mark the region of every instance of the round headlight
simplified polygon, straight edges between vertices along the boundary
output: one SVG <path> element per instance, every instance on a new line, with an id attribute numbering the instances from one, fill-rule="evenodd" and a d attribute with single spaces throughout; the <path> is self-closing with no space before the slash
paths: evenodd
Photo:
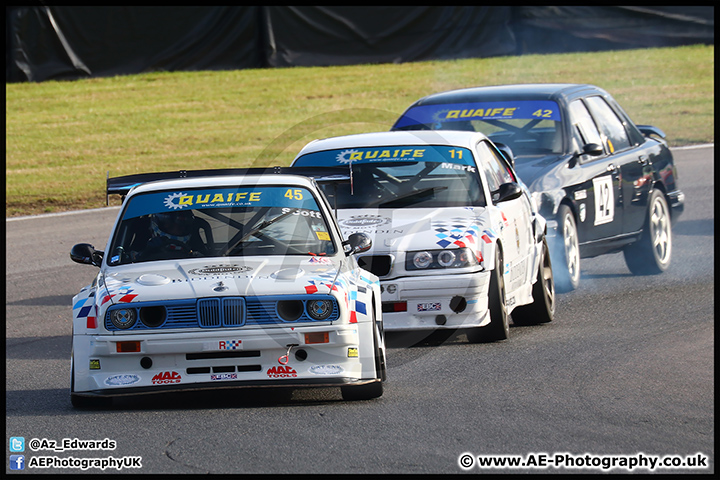
<path id="1" fill-rule="evenodd" d="M 163 324 L 165 320 L 167 315 L 166 308 L 163 306 L 151 306 L 147 307 L 142 307 L 140 310 L 140 319 L 142 323 L 148 327 L 158 327 Z"/>
<path id="2" fill-rule="evenodd" d="M 301 316 L 303 312 L 303 305 L 302 301 L 298 300 L 281 300 L 277 302 L 277 313 L 279 317 L 283 320 L 288 322 L 292 322 L 298 320 Z"/>
<path id="3" fill-rule="evenodd" d="M 312 300 L 307 303 L 307 307 L 308 315 L 315 320 L 325 320 L 332 314 L 333 310 L 333 302 L 330 300 L 324 299 L 322 300 Z"/>
<path id="4" fill-rule="evenodd" d="M 423 269 L 428 267 L 432 262 L 432 255 L 425 251 L 420 252 L 416 252 L 413 258 L 413 263 L 416 268 Z"/>
<path id="5" fill-rule="evenodd" d="M 131 308 L 120 308 L 112 311 L 110 315 L 110 319 L 112 324 L 116 327 L 120 329 L 129 329 L 135 324 L 137 319 L 137 315 L 135 309 Z"/>
<path id="6" fill-rule="evenodd" d="M 455 253 L 450 250 L 444 250 L 438 254 L 438 262 L 441 266 L 445 267 L 449 267 L 453 265 L 455 261 L 456 257 Z"/>

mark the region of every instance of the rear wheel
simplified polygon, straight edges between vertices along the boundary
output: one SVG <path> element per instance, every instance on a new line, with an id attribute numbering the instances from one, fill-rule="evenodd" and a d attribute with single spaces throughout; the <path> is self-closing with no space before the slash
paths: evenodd
<path id="1" fill-rule="evenodd" d="M 566 292 L 571 291 L 578 288 L 580 279 L 580 254 L 577 228 L 573 214 L 570 208 L 566 205 L 561 205 L 558 211 L 558 233 L 552 252 L 552 263 L 555 267 L 554 274 L 554 282 L 558 290 Z"/>
<path id="2" fill-rule="evenodd" d="M 543 239 L 542 254 L 539 264 L 536 281 L 532 290 L 533 303 L 515 308 L 512 313 L 513 323 L 520 325 L 531 325 L 551 322 L 554 316 L 555 302 L 554 280 L 549 251 L 546 241 Z"/>
<path id="3" fill-rule="evenodd" d="M 495 250 L 495 266 L 491 273 L 489 288 L 488 308 L 490 317 L 490 323 L 485 326 L 472 329 L 468 331 L 467 335 L 469 341 L 473 343 L 484 342 L 493 342 L 507 339 L 509 335 L 509 317 L 506 303 L 503 270 L 504 269 L 502 252 L 498 244 Z"/>
<path id="4" fill-rule="evenodd" d="M 638 241 L 626 247 L 623 251 L 625 260 L 628 267 L 633 274 L 639 275 L 658 274 L 664 272 L 670 264 L 672 247 L 671 220 L 667 203 L 662 192 L 658 190 L 653 190 L 650 195 L 648 205 L 649 205 L 644 229 Z"/>

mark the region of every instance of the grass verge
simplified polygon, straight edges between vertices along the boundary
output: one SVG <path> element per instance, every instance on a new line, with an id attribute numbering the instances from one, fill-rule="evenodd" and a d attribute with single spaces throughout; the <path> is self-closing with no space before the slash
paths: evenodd
<path id="1" fill-rule="evenodd" d="M 327 67 L 160 73 L 57 82 L 6 84 L 6 217 L 100 207 L 105 205 L 105 177 L 145 172 L 187 169 L 288 165 L 301 147 L 313 139 L 346 134 L 388 130 L 396 117 L 414 100 L 437 91 L 483 85 L 542 82 L 592 83 L 610 91 L 637 124 L 652 124 L 664 130 L 672 146 L 714 142 L 714 46 L 702 46 L 437 61 L 411 63 Z"/>

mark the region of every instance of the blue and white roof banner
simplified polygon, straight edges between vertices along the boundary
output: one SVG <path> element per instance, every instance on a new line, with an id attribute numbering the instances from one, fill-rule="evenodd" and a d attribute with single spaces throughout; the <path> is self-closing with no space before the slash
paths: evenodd
<path id="1" fill-rule="evenodd" d="M 450 163 L 474 166 L 475 162 L 470 150 L 461 147 L 453 146 L 421 145 L 358 147 L 353 148 L 329 150 L 309 153 L 297 159 L 293 166 L 333 166 L 355 164 L 383 163 L 398 162 L 423 162 Z"/>
<path id="2" fill-rule="evenodd" d="M 138 195 L 132 198 L 123 218 L 131 218 L 154 213 L 211 208 L 242 207 L 285 207 L 320 211 L 315 199 L 309 191 L 303 188 L 280 187 L 237 187 L 209 188 L 178 191 L 168 191 Z"/>
<path id="3" fill-rule="evenodd" d="M 475 120 L 528 119 L 545 119 L 557 121 L 561 121 L 560 110 L 556 102 L 547 100 L 534 100 L 532 101 L 503 101 L 429 105 L 414 107 L 404 114 L 396 123 L 395 128 L 400 128 L 410 125 L 429 125 L 436 123 Z"/>

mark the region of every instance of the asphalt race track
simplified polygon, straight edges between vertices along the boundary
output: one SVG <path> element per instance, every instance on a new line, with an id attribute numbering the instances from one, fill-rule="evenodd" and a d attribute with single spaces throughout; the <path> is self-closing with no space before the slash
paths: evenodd
<path id="1" fill-rule="evenodd" d="M 630 274 L 621 253 L 583 260 L 581 287 L 575 292 L 558 295 L 556 321 L 540 326 L 511 328 L 511 339 L 500 343 L 469 345 L 462 334 L 443 339 L 432 337 L 413 347 L 405 336 L 388 336 L 388 380 L 383 397 L 375 401 L 343 402 L 338 389 L 294 390 L 234 390 L 154 396 L 120 400 L 108 410 L 73 410 L 69 398 L 72 296 L 92 280 L 97 268 L 73 263 L 68 256 L 72 244 L 88 242 L 103 250 L 118 208 L 7 220 L 6 225 L 6 453 L 12 455 L 10 437 L 25 437 L 25 469 L 40 473 L 81 473 L 70 468 L 29 468 L 33 456 L 69 459 L 141 457 L 141 469 L 122 470 L 129 473 L 521 473 L 603 473 L 601 462 L 605 456 L 632 458 L 705 456 L 706 469 L 655 469 L 664 473 L 714 473 L 714 146 L 673 150 L 679 170 L 679 185 L 686 195 L 686 209 L 673 231 L 673 257 L 670 269 L 660 276 L 637 277 Z M 107 440 L 116 442 L 114 450 L 50 450 L 32 451 L 31 440 Z M 480 469 L 477 457 L 489 455 L 519 457 L 529 464 L 519 469 Z M 647 473 L 651 470 L 636 467 L 631 472 Z"/>

